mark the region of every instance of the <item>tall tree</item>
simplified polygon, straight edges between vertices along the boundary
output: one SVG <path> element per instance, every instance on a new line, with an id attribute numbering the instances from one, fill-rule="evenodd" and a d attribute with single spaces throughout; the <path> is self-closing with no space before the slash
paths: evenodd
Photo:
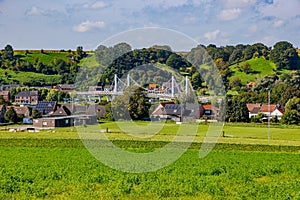
<path id="1" fill-rule="evenodd" d="M 270 53 L 270 59 L 274 62 L 275 62 L 278 68 L 281 69 L 299 69 L 299 59 L 298 55 L 296 51 L 291 43 L 285 41 L 281 41 L 281 42 L 276 43 Z"/>
<path id="2" fill-rule="evenodd" d="M 11 107 L 6 111 L 5 115 L 5 119 L 10 122 L 14 123 L 18 122 L 18 117 L 16 112 L 13 107 Z"/>
<path id="3" fill-rule="evenodd" d="M 281 122 L 284 124 L 300 124 L 300 98 L 295 97 L 291 99 L 286 103 L 285 109 L 287 109 L 282 117 Z"/>
<path id="4" fill-rule="evenodd" d="M 2 57 L 4 58 L 2 59 L 13 60 L 14 56 L 13 46 L 12 48 L 12 46 L 8 44 L 9 45 L 6 45 L 3 51 Z"/>

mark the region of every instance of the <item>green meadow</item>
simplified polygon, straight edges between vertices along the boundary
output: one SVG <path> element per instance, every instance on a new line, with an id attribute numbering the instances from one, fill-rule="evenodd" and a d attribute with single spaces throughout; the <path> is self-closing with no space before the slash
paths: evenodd
<path id="1" fill-rule="evenodd" d="M 249 125 L 245 128 L 241 125 L 229 124 L 224 127 L 225 137 L 220 137 L 214 149 L 205 158 L 199 158 L 199 150 L 209 126 L 202 123 L 198 128 L 195 139 L 188 150 L 177 160 L 173 164 L 153 172 L 145 173 L 128 173 L 115 170 L 106 166 L 93 157 L 85 147 L 80 139 L 76 128 L 65 128 L 41 131 L 33 133 L 0 131 L 0 199 L 7 199 L 300 199 L 300 190 L 300 131 L 300 127 L 271 127 L 270 132 L 272 137 L 268 141 L 268 128 L 264 126 Z M 154 151 L 164 147 L 177 133 L 179 126 L 172 123 L 166 123 L 160 131 L 152 138 L 140 138 L 124 133 L 119 126 L 134 126 L 127 122 L 106 122 L 96 126 L 88 126 L 83 134 L 102 132 L 107 128 L 109 133 L 104 133 L 115 145 L 125 150 L 138 153 Z M 148 123 L 138 122 L 138 126 L 148 127 Z"/>

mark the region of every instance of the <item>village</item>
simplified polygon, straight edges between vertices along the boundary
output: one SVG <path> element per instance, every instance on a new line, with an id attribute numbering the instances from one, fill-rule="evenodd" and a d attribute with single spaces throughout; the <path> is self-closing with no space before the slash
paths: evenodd
<path id="1" fill-rule="evenodd" d="M 92 124 L 96 124 L 99 119 L 104 119 L 107 111 L 105 105 L 109 103 L 107 97 L 107 102 L 101 103 L 100 104 L 101 98 L 96 98 L 92 96 L 95 100 L 91 100 L 91 96 L 87 96 L 88 102 L 82 102 L 77 99 L 74 100 L 66 99 L 62 102 L 54 101 L 46 101 L 46 99 L 39 100 L 38 95 L 38 90 L 31 88 L 30 90 L 22 91 L 16 94 L 12 100 L 10 97 L 10 89 L 16 87 L 20 87 L 20 85 L 3 85 L 1 88 L 0 94 L 6 102 L 10 102 L 11 105 L 0 105 L 0 124 L 4 124 L 10 121 L 7 119 L 6 114 L 11 107 L 20 119 L 19 125 L 29 125 L 30 129 L 41 129 L 76 126 Z M 159 121 L 170 120 L 178 123 L 185 122 L 206 122 L 220 119 L 219 117 L 220 113 L 219 108 L 209 102 L 210 96 L 199 97 L 202 103 L 184 106 L 175 102 L 174 99 L 167 99 L 163 98 L 159 99 L 148 99 L 152 104 L 156 106 L 153 111 L 149 114 L 149 118 L 143 120 Z M 260 103 L 252 104 L 247 104 L 248 117 L 254 122 L 258 122 L 253 119 L 257 119 L 267 123 L 270 120 L 277 121 L 281 119 L 285 111 L 283 106 L 272 104 L 268 104 Z M 149 84 L 149 88 L 147 88 L 147 93 L 152 94 L 157 93 L 162 94 L 166 94 L 166 91 L 171 91 L 171 86 L 167 87 L 159 87 L 155 84 Z M 59 84 L 51 88 L 66 93 L 71 93 L 75 91 L 75 86 L 70 84 Z M 108 89 L 98 86 L 89 86 L 89 92 L 103 91 Z"/>

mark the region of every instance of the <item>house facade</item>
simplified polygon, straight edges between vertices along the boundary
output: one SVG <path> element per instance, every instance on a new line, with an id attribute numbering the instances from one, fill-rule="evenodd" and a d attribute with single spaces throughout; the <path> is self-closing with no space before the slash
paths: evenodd
<path id="1" fill-rule="evenodd" d="M 38 91 L 23 91 L 19 93 L 15 96 L 15 103 L 20 104 L 25 104 L 36 105 L 38 101 Z"/>
<path id="2" fill-rule="evenodd" d="M 96 124 L 97 122 L 97 118 L 96 116 L 88 115 L 75 115 L 71 116 L 53 117 L 34 119 L 33 122 L 33 126 L 39 128 L 50 128 L 65 127 L 76 126 L 85 125 L 89 125 Z"/>
<path id="3" fill-rule="evenodd" d="M 247 104 L 247 108 L 249 113 L 249 118 L 256 116 L 260 113 L 262 113 L 266 115 L 268 117 L 272 118 L 276 117 L 280 120 L 285 112 L 284 108 L 282 106 L 273 104 Z"/>

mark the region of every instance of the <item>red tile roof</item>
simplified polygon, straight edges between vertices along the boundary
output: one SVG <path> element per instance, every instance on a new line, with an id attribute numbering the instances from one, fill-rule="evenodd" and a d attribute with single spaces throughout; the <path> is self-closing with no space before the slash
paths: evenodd
<path id="1" fill-rule="evenodd" d="M 260 108 L 260 104 L 246 104 L 247 107 L 249 112 L 251 112 L 255 109 L 256 110 L 258 108 Z"/>
<path id="2" fill-rule="evenodd" d="M 261 108 L 261 112 L 269 112 L 269 105 L 267 104 L 263 104 Z M 274 104 L 270 104 L 270 112 L 272 112 L 276 110 L 277 106 Z"/>

